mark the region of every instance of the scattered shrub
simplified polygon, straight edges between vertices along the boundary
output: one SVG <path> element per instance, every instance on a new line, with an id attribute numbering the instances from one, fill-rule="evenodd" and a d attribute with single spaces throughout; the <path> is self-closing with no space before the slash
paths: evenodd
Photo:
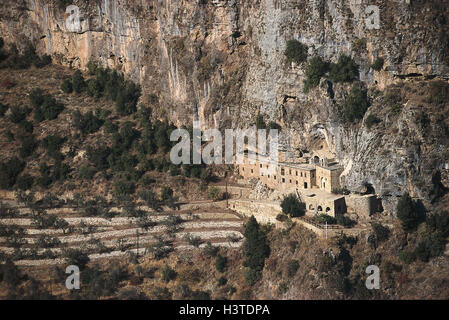
<path id="1" fill-rule="evenodd" d="M 129 181 L 121 180 L 117 180 L 114 184 L 114 194 L 118 196 L 122 196 L 129 195 L 133 194 L 135 190 L 135 186 L 133 182 Z"/>
<path id="2" fill-rule="evenodd" d="M 317 218 L 316 216 L 316 221 L 321 224 L 327 224 L 325 223 L 332 225 L 337 223 L 337 220 L 333 217 L 326 214 L 320 214 Z"/>
<path id="3" fill-rule="evenodd" d="M 449 213 L 446 211 L 444 211 L 440 213 L 435 213 L 431 214 L 426 217 L 426 224 L 428 228 L 431 232 L 440 232 L 444 238 L 449 237 Z"/>
<path id="4" fill-rule="evenodd" d="M 37 143 L 34 137 L 35 136 L 30 136 L 23 139 L 21 147 L 19 150 L 19 156 L 23 159 L 27 158 L 27 157 L 31 156 L 37 146 Z"/>
<path id="5" fill-rule="evenodd" d="M 427 262 L 431 259 L 440 256 L 444 253 L 446 241 L 443 237 L 440 232 L 434 232 L 427 236 L 419 242 L 415 250 L 416 257 L 423 262 Z"/>
<path id="6" fill-rule="evenodd" d="M 34 127 L 33 123 L 29 121 L 25 120 L 24 120 L 19 123 L 19 124 L 23 130 L 27 133 L 33 133 Z"/>
<path id="7" fill-rule="evenodd" d="M 224 277 L 220 277 L 218 281 L 218 286 L 222 287 L 223 286 L 227 284 L 228 280 Z"/>
<path id="8" fill-rule="evenodd" d="M 346 99 L 343 107 L 343 111 L 345 119 L 350 122 L 354 122 L 357 120 L 362 119 L 365 113 L 369 106 L 369 104 L 366 90 L 360 88 L 355 86 L 351 89 L 350 93 Z"/>
<path id="9" fill-rule="evenodd" d="M 365 121 L 365 125 L 366 125 L 368 129 L 370 129 L 375 125 L 381 122 L 381 120 L 377 117 L 371 114 L 369 114 L 366 119 Z"/>
<path id="10" fill-rule="evenodd" d="M 64 108 L 64 106 L 55 99 L 49 95 L 44 96 L 44 101 L 41 107 L 43 115 L 46 120 L 53 120 L 57 118 Z"/>
<path id="11" fill-rule="evenodd" d="M 215 257 L 216 257 L 219 250 L 219 248 L 215 246 L 212 245 L 210 241 L 209 241 L 204 248 L 204 253 L 210 256 Z"/>
<path id="12" fill-rule="evenodd" d="M 93 61 L 89 61 L 87 64 L 88 74 L 92 76 L 96 75 L 98 69 L 98 65 L 94 62 Z"/>
<path id="13" fill-rule="evenodd" d="M 10 68 L 18 70 L 23 69 L 28 69 L 33 65 L 37 68 L 41 68 L 49 64 L 53 61 L 49 55 L 44 55 L 40 58 L 37 54 L 34 46 L 30 42 L 26 47 L 22 54 L 20 54 L 16 46 L 17 45 L 12 45 L 9 52 L 0 51 L 0 69 L 6 68 Z"/>
<path id="14" fill-rule="evenodd" d="M 361 38 L 359 39 L 355 39 L 353 42 L 353 50 L 358 53 L 362 52 L 362 51 L 366 50 L 366 44 L 367 42 L 366 38 Z"/>
<path id="15" fill-rule="evenodd" d="M 357 79 L 359 74 L 358 68 L 357 64 L 353 61 L 351 57 L 344 55 L 340 55 L 339 59 L 337 64 L 330 64 L 330 77 L 333 82 L 351 82 Z"/>
<path id="16" fill-rule="evenodd" d="M 409 233 L 415 230 L 419 224 L 425 219 L 425 215 L 421 212 L 416 202 L 412 200 L 408 193 L 404 193 L 400 199 L 397 205 L 397 216 L 401 222 L 404 231 Z"/>
<path id="17" fill-rule="evenodd" d="M 306 93 L 311 89 L 319 85 L 321 79 L 325 74 L 328 70 L 328 64 L 322 60 L 322 58 L 318 56 L 314 56 L 309 62 L 306 68 L 306 78 L 304 82 L 303 92 Z"/>
<path id="18" fill-rule="evenodd" d="M 220 200 L 220 195 L 221 197 L 220 190 L 216 187 L 210 187 L 208 191 L 208 198 L 214 201 L 216 201 Z"/>
<path id="19" fill-rule="evenodd" d="M 4 117 L 5 113 L 8 111 L 9 107 L 9 105 L 6 105 L 2 103 L 0 103 L 0 117 Z"/>
<path id="20" fill-rule="evenodd" d="M 372 69 L 376 71 L 381 71 L 384 65 L 384 59 L 380 57 L 378 57 L 371 66 Z"/>
<path id="21" fill-rule="evenodd" d="M 189 245 L 193 246 L 197 248 L 202 244 L 202 240 L 201 237 L 197 236 L 193 236 L 189 233 L 188 233 L 184 236 L 184 240 L 188 242 L 189 244 Z"/>
<path id="22" fill-rule="evenodd" d="M 227 258 L 222 256 L 223 255 L 218 254 L 216 257 L 216 269 L 220 272 L 222 273 L 225 272 L 227 263 Z"/>
<path id="23" fill-rule="evenodd" d="M 413 263 L 416 259 L 416 255 L 414 251 L 410 251 L 404 250 L 399 253 L 399 256 L 400 260 L 407 264 L 409 264 Z"/>
<path id="24" fill-rule="evenodd" d="M 308 47 L 300 42 L 296 40 L 288 40 L 287 43 L 286 48 L 284 53 L 287 59 L 288 64 L 289 63 L 294 62 L 297 64 L 299 64 L 305 61 L 306 61 L 308 53 Z"/>
<path id="25" fill-rule="evenodd" d="M 29 98 L 31 103 L 33 107 L 38 107 L 42 105 L 44 101 L 44 92 L 43 90 L 39 88 L 34 88 L 29 95 Z"/>
<path id="26" fill-rule="evenodd" d="M 80 167 L 79 176 L 81 179 L 90 180 L 93 178 L 97 171 L 95 170 L 97 169 L 87 166 L 82 166 Z"/>
<path id="27" fill-rule="evenodd" d="M 68 265 L 74 265 L 79 266 L 80 270 L 84 270 L 89 262 L 90 260 L 88 256 L 80 250 L 78 249 L 74 249 L 70 248 L 65 250 L 64 249 L 64 254 L 66 261 Z"/>
<path id="28" fill-rule="evenodd" d="M 19 123 L 25 120 L 30 111 L 27 107 L 20 107 L 14 106 L 10 108 L 10 111 L 9 120 L 14 123 Z"/>
<path id="29" fill-rule="evenodd" d="M 118 130 L 118 126 L 110 120 L 109 119 L 105 121 L 104 126 L 106 133 L 116 133 Z"/>
<path id="30" fill-rule="evenodd" d="M 71 94 L 73 91 L 73 87 L 71 79 L 65 79 L 62 84 L 61 86 L 61 90 L 65 93 L 67 94 Z"/>
<path id="31" fill-rule="evenodd" d="M 167 283 L 177 278 L 177 272 L 171 268 L 167 265 L 166 265 L 164 269 L 162 271 L 162 280 Z"/>
<path id="32" fill-rule="evenodd" d="M 429 86 L 428 95 L 428 102 L 437 105 L 441 105 L 446 104 L 449 100 L 449 85 L 448 83 L 444 81 L 438 80 L 439 81 L 434 81 L 430 82 Z"/>
<path id="33" fill-rule="evenodd" d="M 102 171 L 108 168 L 109 168 L 109 164 L 107 160 L 111 152 L 111 149 L 107 147 L 101 146 L 97 149 L 95 149 L 89 146 L 87 149 L 87 156 L 90 162 L 94 165 L 97 170 Z"/>
<path id="34" fill-rule="evenodd" d="M 291 278 L 296 274 L 298 269 L 299 269 L 299 261 L 297 260 L 291 260 L 288 262 L 287 269 L 287 275 L 290 279 Z"/>
<path id="35" fill-rule="evenodd" d="M 353 227 L 351 226 L 355 225 L 355 221 L 352 220 L 348 217 L 344 215 L 338 214 L 340 215 L 336 215 L 336 223 L 342 226 L 347 227 Z"/>
<path id="36" fill-rule="evenodd" d="M 81 71 L 80 70 L 76 70 L 72 77 L 72 87 L 74 92 L 78 94 L 84 91 L 86 87 L 86 85 L 85 80 Z"/>
<path id="37" fill-rule="evenodd" d="M 289 219 L 288 215 L 284 214 L 279 214 L 276 216 L 276 220 L 282 222 L 284 222 L 288 220 Z"/>
<path id="38" fill-rule="evenodd" d="M 99 98 L 101 97 L 103 93 L 103 89 L 100 84 L 98 80 L 94 79 L 90 79 L 87 83 L 87 94 L 95 98 Z"/>
<path id="39" fill-rule="evenodd" d="M 22 172 L 25 167 L 25 162 L 22 161 L 15 157 L 6 162 L 0 162 L 0 188 L 5 189 L 9 189 L 13 187 L 19 174 Z"/>
<path id="40" fill-rule="evenodd" d="M 245 272 L 244 277 L 246 282 L 251 286 L 252 286 L 258 282 L 261 278 L 262 274 L 261 271 L 249 268 L 245 270 Z"/>
<path id="41" fill-rule="evenodd" d="M 387 241 L 390 235 L 390 230 L 388 227 L 384 226 L 379 223 L 372 223 L 371 226 L 375 236 L 378 242 Z"/>
<path id="42" fill-rule="evenodd" d="M 18 177 L 16 182 L 18 189 L 23 190 L 23 191 L 31 189 L 31 186 L 32 188 L 34 182 L 34 178 L 30 175 L 29 174 L 25 174 L 19 177 Z"/>
<path id="43" fill-rule="evenodd" d="M 76 110 L 73 115 L 73 121 L 74 127 L 78 130 L 83 134 L 91 134 L 96 132 L 100 129 L 104 122 L 100 119 L 94 115 L 92 111 L 90 111 L 83 115 L 79 110 Z"/>

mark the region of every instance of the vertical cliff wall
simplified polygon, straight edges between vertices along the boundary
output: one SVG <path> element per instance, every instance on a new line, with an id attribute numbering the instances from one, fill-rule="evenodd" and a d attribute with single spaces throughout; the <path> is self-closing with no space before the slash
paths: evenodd
<path id="1" fill-rule="evenodd" d="M 120 70 L 142 85 L 144 94 L 142 101 L 152 106 L 158 116 L 166 116 L 178 123 L 187 123 L 197 116 L 205 126 L 221 127 L 244 126 L 254 123 L 258 111 L 268 119 L 282 124 L 284 132 L 292 131 L 294 147 L 326 156 L 334 156 L 347 167 L 342 177 L 346 185 L 354 190 L 367 183 L 373 185 L 377 193 L 397 195 L 408 189 L 418 197 L 429 197 L 433 175 L 443 167 L 446 160 L 437 157 L 447 149 L 447 142 L 442 139 L 430 140 L 414 122 L 420 103 L 405 97 L 401 114 L 395 117 L 381 109 L 386 101 L 373 95 L 371 108 L 383 121 L 379 127 L 371 130 L 362 125 L 349 125 L 342 120 L 341 107 L 350 88 L 349 84 L 334 84 L 323 78 L 318 88 L 303 94 L 304 65 L 288 65 L 283 54 L 287 40 L 296 39 L 309 46 L 309 56 L 318 55 L 329 62 L 336 62 L 342 53 L 352 56 L 360 67 L 360 82 L 373 93 L 405 80 L 410 81 L 434 78 L 447 79 L 449 72 L 448 6 L 442 1 L 292 0 L 129 0 L 73 1 L 80 9 L 81 25 L 77 31 L 68 30 L 66 21 L 76 12 L 67 11 L 62 1 L 29 0 L 3 1 L 0 11 L 0 32 L 7 42 L 25 46 L 25 39 L 30 39 L 41 52 L 51 54 L 57 63 L 84 68 L 89 59 Z M 379 27 L 374 28 L 367 26 L 373 13 L 369 8 L 374 4 L 379 10 Z M 377 72 L 370 67 L 378 56 L 385 60 L 384 70 Z M 419 142 L 410 141 L 411 136 Z"/>

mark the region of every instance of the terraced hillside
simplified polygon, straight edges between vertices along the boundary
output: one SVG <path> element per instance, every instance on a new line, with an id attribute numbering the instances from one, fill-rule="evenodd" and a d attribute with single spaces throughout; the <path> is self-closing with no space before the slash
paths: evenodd
<path id="1" fill-rule="evenodd" d="M 205 247 L 208 241 L 214 246 L 233 247 L 240 247 L 242 238 L 242 220 L 232 212 L 204 202 L 198 204 L 194 203 L 183 207 L 194 207 L 193 211 L 182 207 L 180 211 L 155 213 L 150 211 L 138 218 L 134 217 L 127 217 L 126 209 L 114 209 L 120 212 L 118 217 L 108 219 L 95 217 L 86 217 L 84 213 L 76 209 L 52 209 L 50 214 L 46 213 L 33 214 L 27 209 L 20 209 L 17 214 L 0 218 L 0 225 L 2 229 L 2 237 L 0 237 L 0 251 L 15 262 L 19 266 L 46 266 L 64 263 L 66 256 L 71 249 L 81 250 L 93 260 L 124 256 L 131 253 L 142 255 L 151 254 L 155 255 L 174 250 L 185 250 L 197 247 Z M 138 211 L 149 210 L 142 206 Z M 50 219 L 54 223 L 47 223 Z"/>

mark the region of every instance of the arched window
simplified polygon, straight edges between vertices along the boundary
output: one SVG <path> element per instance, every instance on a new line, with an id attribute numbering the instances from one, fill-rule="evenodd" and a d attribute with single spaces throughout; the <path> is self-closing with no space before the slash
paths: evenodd
<path id="1" fill-rule="evenodd" d="M 314 210 L 313 206 L 311 203 L 309 206 L 309 210 Z"/>
<path id="2" fill-rule="evenodd" d="M 322 207 L 321 206 L 317 206 L 319 207 L 317 208 L 319 212 L 323 211 Z"/>
<path id="3" fill-rule="evenodd" d="M 326 213 L 331 211 L 331 208 L 330 207 L 326 207 Z"/>

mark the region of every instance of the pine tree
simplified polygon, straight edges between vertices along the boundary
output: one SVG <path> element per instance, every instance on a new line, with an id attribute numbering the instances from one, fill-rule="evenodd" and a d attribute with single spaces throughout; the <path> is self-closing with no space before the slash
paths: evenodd
<path id="1" fill-rule="evenodd" d="M 418 209 L 416 203 L 412 199 L 408 193 L 404 193 L 399 201 L 397 205 L 397 216 L 400 220 L 402 224 L 403 230 L 409 233 L 415 230 L 421 221 L 421 215 Z"/>
<path id="2" fill-rule="evenodd" d="M 245 233 L 244 254 L 246 258 L 243 265 L 256 272 L 261 272 L 264 266 L 265 259 L 269 256 L 270 250 L 267 239 L 265 233 L 261 230 L 259 225 L 254 216 L 252 216 L 249 220 L 246 226 Z"/>
<path id="3" fill-rule="evenodd" d="M 86 86 L 86 84 L 83 76 L 80 70 L 76 70 L 72 78 L 72 83 L 73 89 L 76 93 L 80 94 L 79 93 L 83 92 Z"/>

